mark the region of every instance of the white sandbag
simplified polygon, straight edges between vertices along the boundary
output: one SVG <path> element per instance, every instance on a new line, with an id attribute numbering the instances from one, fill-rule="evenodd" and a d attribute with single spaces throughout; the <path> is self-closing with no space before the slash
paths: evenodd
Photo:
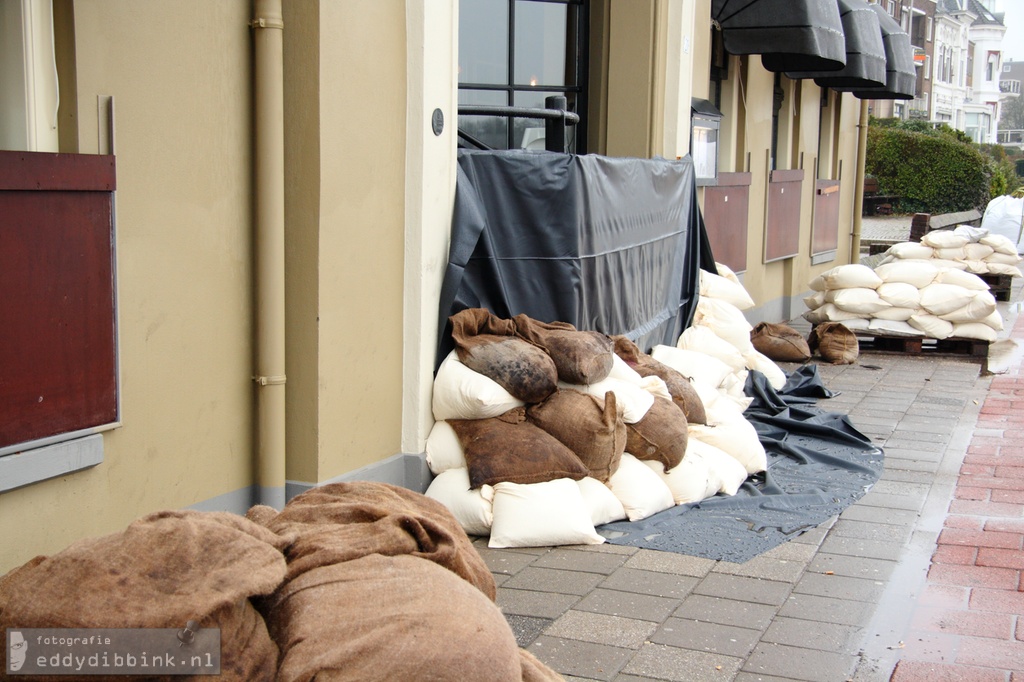
<path id="1" fill-rule="evenodd" d="M 864 319 L 871 316 L 861 314 L 848 312 L 838 308 L 835 304 L 827 303 L 817 309 L 808 311 L 802 314 L 805 320 L 814 324 L 830 321 L 846 323 L 847 320 Z"/>
<path id="2" fill-rule="evenodd" d="M 843 326 L 852 331 L 860 331 L 869 329 L 870 320 L 869 318 L 856 318 L 842 321 Z"/>
<path id="3" fill-rule="evenodd" d="M 969 242 L 968 238 L 955 233 L 951 230 L 936 230 L 925 233 L 920 242 L 935 249 L 951 249 L 962 248 Z"/>
<path id="4" fill-rule="evenodd" d="M 595 527 L 603 524 L 626 519 L 626 514 L 622 504 L 605 484 L 589 476 L 576 481 L 582 495 L 584 503 L 590 514 L 592 523 Z"/>
<path id="5" fill-rule="evenodd" d="M 963 307 L 969 303 L 975 293 L 959 286 L 949 284 L 933 283 L 921 289 L 921 307 L 931 314 L 938 316 L 950 313 Z"/>
<path id="6" fill-rule="evenodd" d="M 937 275 L 934 281 L 935 283 L 948 284 L 962 287 L 969 290 L 976 291 L 988 291 L 989 287 L 986 282 L 976 275 L 967 272 L 956 270 L 944 270 Z"/>
<path id="7" fill-rule="evenodd" d="M 954 234 L 964 237 L 968 240 L 968 245 L 979 242 L 984 237 L 988 235 L 988 230 L 984 228 L 963 224 L 956 227 L 952 230 Z"/>
<path id="8" fill-rule="evenodd" d="M 870 267 L 858 263 L 837 266 L 821 274 L 827 290 L 858 287 L 874 289 L 882 283 L 881 279 Z"/>
<path id="9" fill-rule="evenodd" d="M 426 461 L 429 468 L 434 475 L 438 475 L 448 470 L 467 466 L 464 451 L 460 441 L 449 423 L 445 421 L 436 421 L 432 427 L 425 444 Z"/>
<path id="10" fill-rule="evenodd" d="M 876 312 L 871 319 L 873 320 L 877 319 L 887 321 L 906 322 L 912 315 L 924 312 L 919 307 L 892 307 Z"/>
<path id="11" fill-rule="evenodd" d="M 613 378 L 640 386 L 644 378 L 624 360 L 616 354 L 613 353 L 613 361 L 611 370 L 607 376 Z"/>
<path id="12" fill-rule="evenodd" d="M 714 495 L 719 492 L 720 482 L 717 477 L 713 481 L 710 476 L 708 463 L 702 455 L 691 455 L 688 441 L 687 453 L 679 464 L 666 473 L 660 461 L 642 460 L 643 464 L 659 477 L 671 492 L 675 504 L 685 504 L 698 502 Z"/>
<path id="13" fill-rule="evenodd" d="M 742 416 L 727 419 L 719 422 L 712 426 L 693 424 L 688 426 L 689 439 L 696 439 L 719 448 L 740 462 L 749 474 L 757 473 L 765 470 L 767 463 L 766 453 L 757 436 L 756 430 L 748 420 Z"/>
<path id="14" fill-rule="evenodd" d="M 692 326 L 683 331 L 676 343 L 677 348 L 699 352 L 709 355 L 725 363 L 734 371 L 742 370 L 746 365 L 743 356 L 735 346 L 718 336 L 710 327 L 702 326 Z"/>
<path id="15" fill-rule="evenodd" d="M 885 283 L 898 282 L 910 284 L 920 289 L 933 282 L 939 271 L 935 265 L 929 262 L 913 260 L 900 260 L 876 267 L 875 272 Z"/>
<path id="16" fill-rule="evenodd" d="M 744 358 L 749 369 L 758 371 L 765 375 L 772 387 L 776 390 L 780 390 L 785 386 L 787 379 L 785 372 L 771 359 L 758 351 L 755 350 L 750 353 L 745 354 Z"/>
<path id="17" fill-rule="evenodd" d="M 647 391 L 656 397 L 662 397 L 669 401 L 673 401 L 673 397 L 667 386 L 666 382 L 661 378 L 655 375 L 651 375 L 642 379 L 640 387 Z"/>
<path id="18" fill-rule="evenodd" d="M 891 306 L 887 301 L 881 299 L 874 288 L 851 287 L 831 290 L 826 293 L 826 301 L 833 304 L 843 311 L 860 315 L 870 315 Z"/>
<path id="19" fill-rule="evenodd" d="M 714 299 L 704 298 L 699 298 L 696 307 L 694 317 L 694 325 L 710 327 L 719 337 L 724 339 L 736 347 L 741 353 L 751 349 L 750 332 L 753 327 L 746 319 L 738 308 L 726 302 Z"/>
<path id="20" fill-rule="evenodd" d="M 998 275 L 1008 275 L 1012 277 L 1018 277 L 1022 276 L 1021 270 L 1017 266 L 998 263 L 986 263 L 989 274 Z"/>
<path id="21" fill-rule="evenodd" d="M 947 338 L 952 334 L 953 328 L 953 324 L 936 316 L 927 314 L 913 315 L 908 321 L 911 326 L 920 331 L 927 337 L 941 340 Z"/>
<path id="22" fill-rule="evenodd" d="M 1011 241 L 1016 251 L 1021 251 L 1021 235 L 1022 213 L 1024 209 L 1024 198 L 1017 198 L 1007 195 L 1003 195 L 994 198 L 988 203 L 983 216 L 981 226 L 989 231 L 989 236 L 999 235 Z"/>
<path id="23" fill-rule="evenodd" d="M 586 385 L 580 385 L 559 381 L 558 388 L 574 390 L 594 396 L 603 400 L 607 392 L 611 391 L 615 393 L 617 405 L 622 408 L 623 420 L 626 424 L 633 424 L 639 421 L 647 414 L 654 402 L 654 396 L 642 386 L 625 381 L 609 377 L 597 383 Z"/>
<path id="24" fill-rule="evenodd" d="M 887 320 L 875 318 L 870 321 L 868 330 L 881 335 L 906 336 L 922 336 L 921 332 L 913 327 L 907 321 L 901 321 Z"/>
<path id="25" fill-rule="evenodd" d="M 616 497 L 621 502 L 630 521 L 637 521 L 675 505 L 673 494 L 662 480 L 653 470 L 629 453 L 624 453 L 621 458 L 619 468 L 609 479 L 608 486 Z"/>
<path id="26" fill-rule="evenodd" d="M 894 307 L 899 308 L 918 308 L 920 301 L 919 287 L 903 282 L 885 282 L 875 290 L 880 298 Z"/>
<path id="27" fill-rule="evenodd" d="M 996 331 L 1003 331 L 1004 327 L 1004 322 L 1002 317 L 998 310 L 996 310 L 988 316 L 978 321 L 979 322 L 985 324 Z"/>
<path id="28" fill-rule="evenodd" d="M 715 265 L 718 274 L 723 277 L 737 284 L 741 284 L 740 280 L 733 270 L 721 263 L 716 262 Z"/>
<path id="29" fill-rule="evenodd" d="M 742 311 L 754 307 L 754 301 L 743 286 L 724 277 L 701 269 L 699 273 L 699 296 L 722 300 L 730 303 Z"/>
<path id="30" fill-rule="evenodd" d="M 736 371 L 724 362 L 705 353 L 664 345 L 656 345 L 650 353 L 653 358 L 697 382 L 703 383 L 716 388 L 720 386 L 726 377 Z"/>
<path id="31" fill-rule="evenodd" d="M 815 293 L 804 298 L 803 301 L 807 308 L 811 310 L 818 308 L 825 303 L 825 291 L 816 291 Z"/>
<path id="32" fill-rule="evenodd" d="M 822 275 L 818 275 L 810 280 L 808 285 L 811 290 L 817 292 L 822 292 L 827 291 L 828 287 Z"/>
<path id="33" fill-rule="evenodd" d="M 902 242 L 891 246 L 886 253 L 898 259 L 930 259 L 932 256 L 933 249 L 929 246 L 916 242 Z"/>
<path id="34" fill-rule="evenodd" d="M 745 369 L 741 371 L 733 373 L 724 379 L 719 390 L 726 395 L 735 398 L 741 398 L 745 397 L 744 389 L 749 372 Z"/>
<path id="35" fill-rule="evenodd" d="M 979 239 L 979 243 L 989 246 L 996 252 L 1011 255 L 1017 254 L 1017 248 L 1014 241 L 1002 235 L 996 234 L 990 234 Z"/>
<path id="36" fill-rule="evenodd" d="M 494 485 L 493 518 L 488 547 L 496 548 L 599 544 L 605 541 L 595 530 L 578 485 L 573 479 L 564 478 L 540 483 L 522 484 L 500 482 Z"/>
<path id="37" fill-rule="evenodd" d="M 740 416 L 754 399 L 746 395 L 740 400 L 720 392 L 715 395 L 704 402 L 707 423 L 713 425 Z"/>
<path id="38" fill-rule="evenodd" d="M 937 260 L 960 261 L 965 258 L 965 252 L 964 247 L 951 247 L 949 248 L 935 248 L 933 251 L 933 259 Z"/>
<path id="39" fill-rule="evenodd" d="M 986 263 L 991 264 L 995 263 L 999 264 L 1014 265 L 1018 265 L 1022 260 L 1021 255 L 1012 255 L 995 252 L 985 260 Z"/>
<path id="40" fill-rule="evenodd" d="M 994 297 L 988 290 L 984 291 L 978 291 L 965 306 L 949 313 L 941 315 L 939 317 L 954 324 L 980 321 L 996 311 L 996 301 Z"/>
<path id="41" fill-rule="evenodd" d="M 424 493 L 428 497 L 438 501 L 448 508 L 468 535 L 488 536 L 493 520 L 493 509 L 494 489 L 489 485 L 484 485 L 477 489 L 471 489 L 468 468 L 462 467 L 445 471 L 434 478 Z"/>
<path id="42" fill-rule="evenodd" d="M 965 260 L 945 260 L 934 258 L 930 262 L 940 271 L 951 269 L 964 270 L 968 268 Z"/>
<path id="43" fill-rule="evenodd" d="M 517 399 L 492 379 L 469 368 L 459 361 L 454 350 L 445 359 L 439 368 L 433 384 L 432 409 L 435 420 L 439 421 L 447 419 L 481 419 L 495 417 L 526 403 Z"/>
<path id="44" fill-rule="evenodd" d="M 997 332 L 990 326 L 981 322 L 967 322 L 953 325 L 951 336 L 957 338 L 974 339 L 991 342 L 996 341 L 998 337 Z"/>
<path id="45" fill-rule="evenodd" d="M 965 265 L 964 271 L 977 275 L 987 274 L 989 271 L 988 264 L 981 260 L 969 260 L 965 259 L 964 261 L 960 261 Z"/>
<path id="46" fill-rule="evenodd" d="M 718 448 L 698 440 L 688 441 L 686 457 L 699 456 L 704 460 L 708 468 L 708 480 L 709 486 L 714 486 L 717 482 L 716 491 L 729 496 L 735 495 L 739 488 L 748 477 L 746 470 L 736 459 Z"/>
<path id="47" fill-rule="evenodd" d="M 992 247 L 985 244 L 977 243 L 970 243 L 964 247 L 964 260 L 970 261 L 973 260 L 981 261 L 995 253 Z"/>

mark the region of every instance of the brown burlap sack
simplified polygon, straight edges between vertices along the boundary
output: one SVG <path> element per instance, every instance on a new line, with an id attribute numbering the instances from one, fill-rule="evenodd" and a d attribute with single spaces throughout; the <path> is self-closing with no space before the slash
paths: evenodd
<path id="1" fill-rule="evenodd" d="M 572 384 L 590 384 L 605 380 L 612 369 L 613 357 L 613 343 L 606 335 L 591 331 L 579 331 L 573 325 L 563 322 L 544 323 L 531 318 L 524 314 L 513 317 L 517 335 L 545 350 L 554 362 L 560 380 Z"/>
<path id="2" fill-rule="evenodd" d="M 752 344 L 757 351 L 774 361 L 804 362 L 810 359 L 811 353 L 808 344 L 797 330 L 784 324 L 761 322 L 754 327 L 750 334 Z"/>
<path id="3" fill-rule="evenodd" d="M 808 338 L 808 346 L 812 351 L 816 351 L 826 361 L 833 364 L 853 364 L 859 356 L 859 345 L 856 335 L 849 329 L 840 323 L 834 322 L 825 322 L 814 327 L 811 331 Z"/>
<path id="4" fill-rule="evenodd" d="M 221 629 L 221 680 L 274 680 L 279 653 L 250 597 L 272 593 L 283 581 L 286 568 L 282 550 L 289 540 L 239 516 L 225 513 L 185 511 L 163 511 L 143 517 L 119 533 L 78 541 L 55 555 L 33 559 L 0 579 L 0 634 L 5 642 L 8 628 L 183 628 L 192 619 L 202 628 Z M 0 648 L 0 670 L 6 670 L 6 645 Z M 181 680 L 180 675 L 154 679 Z"/>
<path id="5" fill-rule="evenodd" d="M 475 308 L 464 310 L 449 318 L 452 324 L 452 335 L 459 360 L 469 368 L 492 379 L 515 397 L 526 402 L 539 402 L 555 391 L 557 385 L 558 371 L 552 358 L 541 348 L 515 336 L 515 326 L 511 321 L 498 318 L 484 309 Z"/>
<path id="6" fill-rule="evenodd" d="M 467 463 L 471 487 L 475 488 L 504 481 L 525 484 L 544 482 L 560 478 L 580 479 L 589 475 L 589 470 L 571 450 L 553 437 L 527 420 L 525 408 L 519 407 L 494 418 L 475 420 L 448 420 L 462 445 Z"/>
<path id="7" fill-rule="evenodd" d="M 440 681 L 459 680 L 519 681 L 528 671 L 531 679 L 558 679 L 555 675 L 542 676 L 543 665 L 521 656 L 513 633 L 499 608 L 471 585 L 433 563 L 414 556 L 384 556 L 372 554 L 351 561 L 314 568 L 281 587 L 265 605 L 269 630 L 281 648 L 282 658 L 277 678 L 281 682 L 324 680 L 360 682 L 406 680 Z"/>
<path id="8" fill-rule="evenodd" d="M 666 472 L 680 463 L 685 454 L 688 440 L 687 421 L 682 411 L 675 403 L 660 397 L 655 397 L 654 403 L 643 419 L 634 424 L 627 424 L 627 434 L 626 451 L 638 459 L 661 461 Z"/>
<path id="9" fill-rule="evenodd" d="M 665 382 L 674 403 L 683 411 L 688 423 L 699 424 L 707 424 L 707 419 L 704 405 L 689 379 L 676 370 L 656 360 L 648 354 L 644 353 L 630 340 L 624 336 L 612 337 L 616 354 L 643 377 L 657 376 Z"/>
<path id="10" fill-rule="evenodd" d="M 320 567 L 352 560 L 371 554 L 393 556 L 407 554 L 426 559 L 450 570 L 476 587 L 493 601 L 496 590 L 493 576 L 456 519 L 443 504 L 416 492 L 390 484 L 371 482 L 350 482 L 319 486 L 293 498 L 279 514 L 265 507 L 254 507 L 247 515 L 277 533 L 293 539 L 286 551 L 288 563 L 287 579 L 293 580 L 307 571 Z"/>
<path id="11" fill-rule="evenodd" d="M 590 472 L 591 476 L 605 482 L 617 470 L 626 442 L 626 427 L 614 393 L 609 391 L 603 400 L 571 389 L 561 389 L 541 403 L 527 408 L 527 418 L 534 424 L 555 438 L 575 453 Z"/>

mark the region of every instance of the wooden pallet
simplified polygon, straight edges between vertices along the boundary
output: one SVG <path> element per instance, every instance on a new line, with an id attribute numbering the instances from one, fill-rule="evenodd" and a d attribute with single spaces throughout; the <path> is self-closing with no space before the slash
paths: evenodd
<path id="1" fill-rule="evenodd" d="M 963 338 L 949 338 L 941 340 L 918 336 L 896 336 L 878 335 L 868 331 L 857 330 L 853 333 L 857 336 L 860 352 L 877 352 L 898 353 L 910 355 L 962 356 L 970 358 L 983 360 L 987 359 L 990 342 L 982 340 Z"/>
<path id="2" fill-rule="evenodd" d="M 980 274 L 979 277 L 988 284 L 990 290 L 997 301 L 1009 301 L 1011 296 L 1012 276 L 1003 274 Z"/>

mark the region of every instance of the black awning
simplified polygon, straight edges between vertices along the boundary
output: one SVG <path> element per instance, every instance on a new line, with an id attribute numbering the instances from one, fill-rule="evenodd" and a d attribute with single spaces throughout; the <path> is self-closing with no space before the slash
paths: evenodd
<path id="1" fill-rule="evenodd" d="M 856 88 L 881 87 L 886 85 L 886 57 L 878 17 L 864 0 L 838 0 L 838 4 L 845 38 L 846 66 L 838 71 L 811 71 L 787 72 L 787 76 L 794 79 L 814 79 L 816 84 L 822 87 L 845 87 Z"/>
<path id="2" fill-rule="evenodd" d="M 886 57 L 886 82 L 884 86 L 868 88 L 845 88 L 861 99 L 913 99 L 915 95 L 916 81 L 917 77 L 913 50 L 909 36 L 896 21 L 880 6 L 876 4 L 868 5 L 878 16 L 880 29 Z"/>
<path id="3" fill-rule="evenodd" d="M 712 0 L 712 18 L 722 30 L 725 49 L 732 54 L 761 54 L 764 67 L 770 71 L 834 71 L 842 68 L 846 62 L 846 47 L 837 0 Z"/>

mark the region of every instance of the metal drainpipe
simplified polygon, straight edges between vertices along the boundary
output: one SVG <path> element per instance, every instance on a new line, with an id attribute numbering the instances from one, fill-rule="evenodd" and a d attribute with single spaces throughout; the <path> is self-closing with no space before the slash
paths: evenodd
<path id="1" fill-rule="evenodd" d="M 253 30 L 254 58 L 254 139 L 255 168 L 254 175 L 255 209 L 256 368 L 255 374 L 257 413 L 256 471 L 257 503 L 281 509 L 285 502 L 285 383 L 284 174 L 283 77 L 283 17 L 281 0 L 254 0 L 254 18 L 250 25 Z"/>
<path id="2" fill-rule="evenodd" d="M 853 224 L 851 238 L 851 247 L 850 262 L 855 264 L 860 262 L 860 254 L 863 200 L 864 196 L 864 183 L 868 125 L 869 121 L 867 100 L 861 99 L 860 104 L 860 116 L 858 126 L 858 143 L 856 168 Z"/>

